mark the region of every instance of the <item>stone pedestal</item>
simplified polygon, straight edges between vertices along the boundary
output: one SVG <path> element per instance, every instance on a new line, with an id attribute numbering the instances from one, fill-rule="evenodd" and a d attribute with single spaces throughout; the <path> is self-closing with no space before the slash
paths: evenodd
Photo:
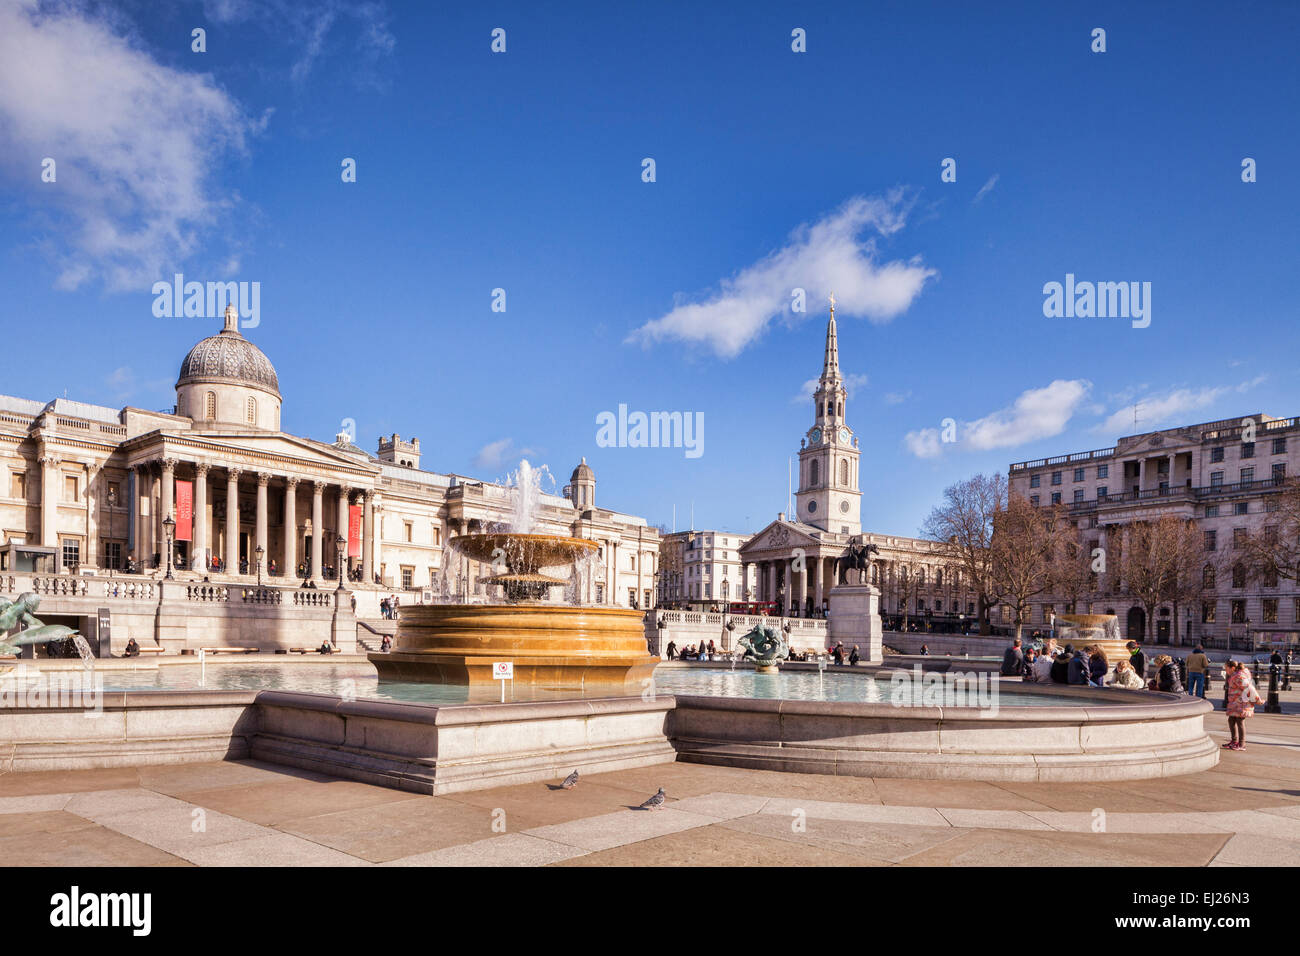
<path id="1" fill-rule="evenodd" d="M 833 647 L 838 642 L 843 642 L 846 662 L 854 644 L 858 646 L 861 663 L 879 663 L 883 662 L 882 637 L 882 624 L 879 612 L 880 589 L 871 585 L 855 585 L 841 584 L 830 590 L 828 629 L 829 646 Z"/>

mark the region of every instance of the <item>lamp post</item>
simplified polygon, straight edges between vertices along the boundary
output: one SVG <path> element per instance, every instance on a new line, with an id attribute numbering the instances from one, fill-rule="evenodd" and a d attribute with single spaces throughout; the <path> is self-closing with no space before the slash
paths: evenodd
<path id="1" fill-rule="evenodd" d="M 258 584 L 259 590 L 262 586 L 262 562 L 265 551 L 264 547 L 262 545 L 258 545 L 255 549 L 257 570 Z"/>
<path id="2" fill-rule="evenodd" d="M 163 524 L 165 532 L 167 551 L 167 564 L 165 580 L 173 580 L 172 567 L 172 561 L 173 537 L 175 526 L 175 520 L 170 514 L 164 519 Z"/>
<path id="3" fill-rule="evenodd" d="M 347 541 L 341 533 L 336 536 L 336 542 L 338 554 L 338 562 L 336 568 L 336 572 L 338 579 L 337 591 L 344 591 L 344 574 L 343 572 L 344 552 Z"/>

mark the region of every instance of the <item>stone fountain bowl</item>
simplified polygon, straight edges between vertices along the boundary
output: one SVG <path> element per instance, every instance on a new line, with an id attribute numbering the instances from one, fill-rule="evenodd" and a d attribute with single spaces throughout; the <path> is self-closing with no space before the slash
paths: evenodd
<path id="1" fill-rule="evenodd" d="M 1118 616 L 1106 614 L 1063 614 L 1056 617 L 1058 645 L 1069 643 L 1080 649 L 1085 646 L 1096 645 L 1102 648 L 1112 666 L 1121 658 L 1127 659 L 1126 641 L 1120 635 Z"/>
<path id="2" fill-rule="evenodd" d="M 538 569 L 572 564 L 577 560 L 596 552 L 600 546 L 598 542 L 589 539 L 557 536 L 545 534 L 521 534 L 510 532 L 496 533 L 476 533 L 457 536 L 450 541 L 451 547 L 480 562 L 491 563 L 499 550 L 503 555 L 506 564 L 511 570 L 534 572 Z"/>

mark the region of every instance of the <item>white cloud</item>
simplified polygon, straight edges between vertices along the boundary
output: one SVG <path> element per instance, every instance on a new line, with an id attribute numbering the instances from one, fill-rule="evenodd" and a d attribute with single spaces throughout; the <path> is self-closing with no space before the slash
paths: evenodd
<path id="1" fill-rule="evenodd" d="M 230 155 L 243 152 L 246 138 L 256 128 L 235 100 L 206 75 L 184 73 L 156 61 L 103 21 L 71 5 L 41 5 L 35 0 L 9 0 L 0 4 L 0 136 L 14 175 L 23 177 L 55 237 L 44 245 L 59 266 L 58 287 L 71 289 L 98 278 L 111 290 L 147 288 L 196 250 L 202 232 L 213 225 L 228 205 L 211 185 L 214 169 Z M 37 179 L 44 157 L 56 160 L 57 181 L 45 184 Z"/>
<path id="2" fill-rule="evenodd" d="M 1177 388 L 1161 394 L 1145 396 L 1118 409 L 1092 430 L 1099 433 L 1128 435 L 1154 430 L 1162 424 L 1183 423 L 1189 413 L 1206 407 L 1233 393 L 1243 393 L 1265 381 L 1267 376 L 1262 376 L 1231 386 L 1209 386 L 1197 388 Z M 1137 414 L 1137 427 L 1133 426 L 1135 406 Z"/>
<path id="3" fill-rule="evenodd" d="M 517 448 L 512 438 L 505 438 L 489 443 L 481 448 L 473 460 L 474 468 L 498 471 L 508 464 L 513 465 L 518 463 L 519 459 L 538 454 L 538 450 L 531 448 Z"/>
<path id="4" fill-rule="evenodd" d="M 972 200 L 972 204 L 979 203 L 988 193 L 992 191 L 999 179 L 999 174 L 994 173 L 977 192 Z"/>
<path id="5" fill-rule="evenodd" d="M 882 197 L 853 197 L 831 215 L 793 230 L 786 245 L 720 283 L 720 289 L 703 302 L 679 304 L 668 313 L 639 327 L 626 340 L 648 345 L 669 339 L 705 345 L 721 357 L 734 357 L 757 338 L 774 318 L 801 319 L 790 310 L 793 289 L 804 288 L 810 306 L 833 292 L 836 297 L 837 315 L 863 317 L 882 324 L 907 310 L 936 271 L 922 264 L 919 258 L 878 263 L 875 237 L 858 238 L 868 228 L 881 236 L 890 236 L 902 229 L 911 205 L 900 188 Z"/>
<path id="6" fill-rule="evenodd" d="M 904 392 L 891 392 L 884 394 L 884 402 L 889 405 L 898 405 L 903 403 L 909 399 L 912 394 L 911 390 Z"/>
<path id="7" fill-rule="evenodd" d="M 846 391 L 849 398 L 853 398 L 857 389 L 866 387 L 870 379 L 866 374 L 854 373 L 843 376 Z M 800 392 L 791 399 L 792 404 L 811 401 L 816 391 L 820 378 L 813 378 L 805 381 L 801 387 Z"/>
<path id="8" fill-rule="evenodd" d="M 913 455 L 923 458 L 938 457 L 946 446 L 966 451 L 983 451 L 1012 447 L 1060 434 L 1083 402 L 1091 387 L 1091 382 L 1080 380 L 1056 380 L 1042 388 L 1026 390 L 1009 406 L 974 420 L 960 423 L 956 428 L 956 442 L 942 442 L 943 432 L 937 428 L 927 428 L 909 432 L 904 437 L 905 446 Z"/>

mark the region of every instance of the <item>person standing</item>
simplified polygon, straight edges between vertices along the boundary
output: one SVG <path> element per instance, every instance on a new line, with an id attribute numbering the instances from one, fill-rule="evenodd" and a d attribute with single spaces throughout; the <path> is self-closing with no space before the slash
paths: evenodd
<path id="1" fill-rule="evenodd" d="M 1130 654 L 1130 663 L 1138 676 L 1145 679 L 1146 677 L 1146 658 L 1139 645 L 1133 641 L 1129 641 L 1126 646 Z"/>
<path id="2" fill-rule="evenodd" d="M 1223 748 L 1238 751 L 1244 750 L 1244 720 L 1254 715 L 1254 705 L 1263 701 L 1251 678 L 1249 671 L 1242 662 L 1229 662 L 1228 666 L 1233 668 L 1227 675 L 1225 682 L 1226 696 L 1226 708 L 1231 739 Z"/>
<path id="3" fill-rule="evenodd" d="M 676 653 L 676 646 L 675 641 L 670 640 L 666 648 L 667 660 L 671 661 L 675 659 Z"/>
<path id="4" fill-rule="evenodd" d="M 1018 676 L 1023 673 L 1024 657 L 1021 647 L 1021 640 L 1017 637 L 1005 652 L 1000 671 L 1001 676 Z"/>
<path id="5" fill-rule="evenodd" d="M 1188 676 L 1188 694 L 1204 699 L 1206 694 L 1207 676 L 1209 668 L 1209 662 L 1201 646 L 1197 645 L 1187 659 L 1186 663 Z"/>

